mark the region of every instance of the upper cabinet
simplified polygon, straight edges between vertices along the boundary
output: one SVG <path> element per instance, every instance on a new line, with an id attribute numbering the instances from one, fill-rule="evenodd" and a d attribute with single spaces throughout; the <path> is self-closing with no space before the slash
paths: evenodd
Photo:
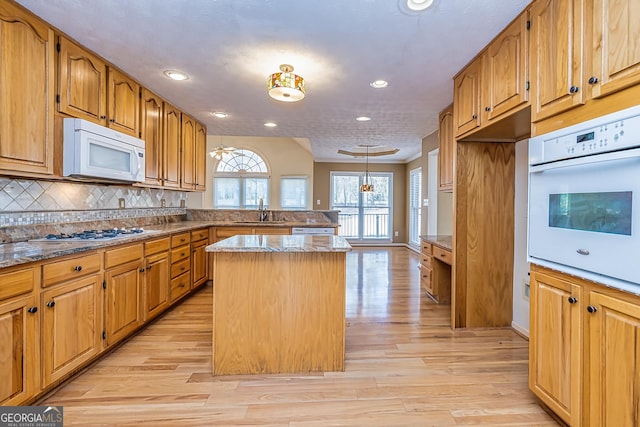
<path id="1" fill-rule="evenodd" d="M 532 86 L 533 95 L 531 118 L 533 122 L 543 119 L 583 104 L 585 100 L 583 84 L 583 37 L 584 29 L 583 14 L 584 0 L 538 0 L 533 5 L 531 11 L 531 52 Z"/>
<path id="2" fill-rule="evenodd" d="M 55 74 L 55 44 L 53 30 L 45 24 L 11 3 L 2 1 L 0 7 L 0 173 L 11 175 L 53 175 L 54 78 Z"/>
<path id="3" fill-rule="evenodd" d="M 108 67 L 108 127 L 135 137 L 139 137 L 139 117 L 140 95 L 140 85 L 132 79 L 112 67 Z"/>
<path id="4" fill-rule="evenodd" d="M 58 100 L 58 110 L 67 115 L 84 119 L 106 126 L 107 112 L 106 90 L 107 84 L 107 67 L 105 62 L 64 37 L 60 37 L 58 42 L 59 58 L 58 67 L 59 77 Z"/>
<path id="5" fill-rule="evenodd" d="M 455 137 L 466 138 L 471 134 L 483 138 L 495 137 L 516 139 L 529 133 L 529 116 L 518 115 L 514 114 L 522 111 L 529 105 L 528 58 L 529 40 L 527 28 L 528 24 L 528 9 L 520 15 L 488 45 L 486 49 L 454 78 L 454 96 L 453 129 Z"/>
<path id="6" fill-rule="evenodd" d="M 145 141 L 145 154 L 146 158 L 145 163 L 145 183 L 149 185 L 158 186 L 162 185 L 163 161 L 163 138 L 162 131 L 163 109 L 163 102 L 161 98 L 146 89 L 143 88 L 141 102 L 141 127 L 140 138 Z"/>
<path id="7" fill-rule="evenodd" d="M 163 151 L 164 155 L 163 180 L 164 187 L 177 188 L 180 186 L 180 165 L 181 159 L 180 155 L 181 135 L 181 112 L 169 103 L 163 102 Z"/>
<path id="8" fill-rule="evenodd" d="M 195 156 L 195 137 L 196 123 L 193 118 L 183 113 L 182 116 L 181 141 L 181 162 L 181 183 L 180 187 L 184 189 L 195 189 L 195 170 L 194 166 Z"/>
<path id="9" fill-rule="evenodd" d="M 196 122 L 195 149 L 194 163 L 195 173 L 195 189 L 203 192 L 206 188 L 206 140 L 207 130 L 205 126 L 200 123 Z"/>
<path id="10" fill-rule="evenodd" d="M 439 141 L 438 167 L 439 177 L 439 191 L 453 192 L 454 162 L 455 140 L 453 134 L 453 106 L 452 104 L 439 114 L 439 129 L 438 133 Z"/>
<path id="11" fill-rule="evenodd" d="M 587 77 L 587 83 L 592 85 L 592 97 L 597 98 L 608 95 L 630 86 L 640 83 L 640 6 L 637 0 L 593 0 L 593 57 L 591 74 Z"/>

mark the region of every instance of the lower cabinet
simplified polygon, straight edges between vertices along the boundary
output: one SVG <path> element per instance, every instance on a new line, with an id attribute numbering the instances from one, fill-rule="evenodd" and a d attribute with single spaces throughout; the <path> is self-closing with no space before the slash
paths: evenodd
<path id="1" fill-rule="evenodd" d="M 66 282 L 43 290 L 41 296 L 41 308 L 42 383 L 43 388 L 62 378 L 80 367 L 100 352 L 102 348 L 101 336 L 102 330 L 102 274 L 92 274 L 85 277 Z"/>
<path id="2" fill-rule="evenodd" d="M 208 266 L 208 258 L 205 249 L 208 244 L 209 233 L 208 229 L 204 229 L 200 230 L 191 231 L 191 264 L 192 288 L 198 287 L 207 281 L 209 277 Z"/>
<path id="3" fill-rule="evenodd" d="M 598 426 L 637 427 L 640 423 L 640 297 L 537 266 L 531 265 L 531 305 L 529 385 L 531 390 L 564 421 L 571 426 Z"/>
<path id="4" fill-rule="evenodd" d="M 421 287 L 428 295 L 432 299 L 439 303 L 448 304 L 451 299 L 451 269 L 452 253 L 430 243 L 423 241 L 421 245 L 421 260 L 420 264 L 421 276 Z"/>
<path id="5" fill-rule="evenodd" d="M 143 319 L 146 320 L 154 317 L 163 311 L 168 307 L 170 300 L 169 290 L 170 282 L 170 265 L 169 256 L 170 238 L 166 238 L 160 239 L 145 243 L 145 270 L 143 287 L 144 307 Z"/>
<path id="6" fill-rule="evenodd" d="M 191 236 L 188 232 L 171 236 L 171 275 L 170 298 L 171 302 L 175 301 L 186 295 L 191 288 L 191 250 L 190 246 Z"/>

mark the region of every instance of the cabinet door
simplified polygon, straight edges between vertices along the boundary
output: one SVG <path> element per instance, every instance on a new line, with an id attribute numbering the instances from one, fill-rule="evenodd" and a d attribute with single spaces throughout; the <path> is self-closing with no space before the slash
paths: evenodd
<path id="1" fill-rule="evenodd" d="M 592 292 L 589 301 L 591 307 L 598 310 L 594 313 L 588 314 L 588 335 L 590 342 L 589 376 L 590 380 L 589 405 L 589 412 L 590 427 L 606 426 L 627 427 L 637 427 L 640 422 L 640 306 L 614 297 Z"/>
<path id="2" fill-rule="evenodd" d="M 572 426 L 580 426 L 582 413 L 581 400 L 582 388 L 583 350 L 581 325 L 583 313 L 582 290 L 580 286 L 543 274 L 531 272 L 531 311 L 529 356 L 530 360 L 529 381 L 529 388 L 564 421 Z"/>
<path id="3" fill-rule="evenodd" d="M 502 32 L 499 37 L 490 44 L 484 57 L 482 83 L 484 91 L 481 98 L 482 102 L 482 123 L 492 120 L 528 102 L 527 80 L 528 48 L 527 13 L 523 13 L 520 17 Z"/>
<path id="4" fill-rule="evenodd" d="M 592 97 L 596 98 L 610 94 L 640 82 L 640 3 L 636 0 L 593 0 L 593 63 L 592 76 L 598 79 L 597 84 L 593 79 L 589 79 L 589 83 L 593 83 Z"/>
<path id="5" fill-rule="evenodd" d="M 145 183 L 151 185 L 162 185 L 163 146 L 162 137 L 162 119 L 163 113 L 162 109 L 163 103 L 160 98 L 143 87 L 142 91 L 141 108 L 141 129 L 140 138 L 145 141 L 145 153 L 146 157 L 145 164 Z"/>
<path id="6" fill-rule="evenodd" d="M 181 112 L 170 104 L 165 102 L 163 105 L 163 154 L 164 158 L 163 179 L 163 184 L 165 187 L 178 188 L 180 185 L 180 172 Z"/>
<path id="7" fill-rule="evenodd" d="M 181 177 L 181 188 L 186 189 L 195 189 L 195 183 L 196 179 L 194 165 L 195 167 L 195 122 L 193 118 L 183 113 L 182 116 L 181 139 L 181 168 L 182 172 Z"/>
<path id="8" fill-rule="evenodd" d="M 537 0 L 533 5 L 530 15 L 531 19 L 530 47 L 531 57 L 531 88 L 533 96 L 531 114 L 533 123 L 583 104 L 585 100 L 584 91 L 581 86 L 583 79 L 583 0 Z"/>
<path id="9" fill-rule="evenodd" d="M 36 394 L 39 389 L 39 363 L 38 351 L 39 317 L 35 297 L 31 293 L 27 296 L 0 303 L 0 340 L 3 344 L 0 348 L 0 377 L 4 379 L 0 382 L 0 405 L 18 405 Z"/>
<path id="10" fill-rule="evenodd" d="M 140 86 L 132 79 L 113 68 L 108 68 L 108 127 L 135 137 L 139 137 L 139 124 Z"/>
<path id="11" fill-rule="evenodd" d="M 439 191 L 453 192 L 454 164 L 454 154 L 455 140 L 453 134 L 453 106 L 451 105 L 440 113 L 439 118 L 439 145 L 438 162 L 439 184 Z"/>
<path id="12" fill-rule="evenodd" d="M 101 349 L 102 316 L 101 303 L 101 277 L 99 273 L 47 289 L 41 294 L 42 320 L 42 347 L 43 371 L 42 386 L 45 387 L 70 373 L 97 354 Z"/>
<path id="13" fill-rule="evenodd" d="M 195 150 L 194 156 L 195 180 L 195 189 L 203 191 L 206 189 L 206 127 L 196 121 Z"/>
<path id="14" fill-rule="evenodd" d="M 107 69 L 105 62 L 64 37 L 60 37 L 59 42 L 60 49 L 59 58 L 59 99 L 58 110 L 71 116 L 91 121 L 106 126 L 106 103 Z"/>
<path id="15" fill-rule="evenodd" d="M 40 21 L 27 14 L 9 2 L 0 2 L 0 168 L 3 174 L 20 175 L 24 172 L 49 175 L 53 173 L 53 131 L 55 44 L 53 30 Z"/>
<path id="16" fill-rule="evenodd" d="M 205 248 L 209 242 L 203 240 L 192 244 L 191 270 L 192 274 L 192 287 L 197 287 L 208 280 L 208 268 L 207 255 Z"/>
<path id="17" fill-rule="evenodd" d="M 143 270 L 141 262 L 133 262 L 105 271 L 105 278 L 106 285 L 105 298 L 105 321 L 106 343 L 108 347 L 126 336 L 140 325 L 142 317 L 141 313 L 142 309 L 141 300 L 141 274 Z"/>
<path id="18" fill-rule="evenodd" d="M 482 62 L 482 57 L 480 57 L 473 62 L 454 79 L 454 132 L 457 137 L 480 126 L 480 74 Z"/>
<path id="19" fill-rule="evenodd" d="M 161 312 L 168 306 L 169 302 L 170 277 L 169 275 L 170 269 L 169 252 L 167 251 L 146 257 L 146 270 L 144 284 L 144 319 L 146 320 L 155 316 Z"/>

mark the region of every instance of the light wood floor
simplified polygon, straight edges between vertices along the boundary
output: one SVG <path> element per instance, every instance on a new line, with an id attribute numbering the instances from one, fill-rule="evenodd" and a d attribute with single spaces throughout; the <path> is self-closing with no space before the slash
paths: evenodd
<path id="1" fill-rule="evenodd" d="M 439 306 L 419 294 L 418 255 L 404 248 L 357 249 L 348 255 L 346 365 L 345 372 L 316 374 L 228 377 L 212 377 L 210 373 L 211 345 L 212 294 L 210 286 L 197 293 L 40 404 L 64 405 L 65 425 L 106 425 L 201 426 L 224 425 L 297 426 L 553 426 L 557 425 L 538 405 L 527 388 L 527 342 L 510 330 L 465 330 L 454 332 L 449 329 L 449 306 Z"/>

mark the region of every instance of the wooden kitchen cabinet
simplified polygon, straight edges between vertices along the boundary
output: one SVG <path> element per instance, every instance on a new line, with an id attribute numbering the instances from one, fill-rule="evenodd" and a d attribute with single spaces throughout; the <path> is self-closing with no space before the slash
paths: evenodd
<path id="1" fill-rule="evenodd" d="M 640 50 L 637 45 L 640 32 L 640 11 L 637 0 L 593 0 L 592 13 L 592 38 L 593 44 L 591 73 L 586 76 L 587 84 L 593 85 L 591 93 L 593 98 L 603 97 L 634 85 L 640 84 Z"/>
<path id="2" fill-rule="evenodd" d="M 453 190 L 455 141 L 453 133 L 453 106 L 452 104 L 439 114 L 439 129 L 438 133 L 439 141 L 438 164 L 439 182 L 439 191 L 452 192 Z"/>
<path id="3" fill-rule="evenodd" d="M 108 66 L 108 85 L 107 89 L 108 105 L 108 119 L 107 126 L 113 129 L 138 138 L 140 130 L 140 86 L 137 82 L 116 69 Z"/>
<path id="4" fill-rule="evenodd" d="M 144 243 L 145 253 L 145 270 L 143 287 L 144 303 L 144 309 L 143 318 L 145 321 L 154 317 L 163 311 L 168 307 L 170 300 L 170 261 L 169 256 L 170 240 L 169 236 L 164 238 Z"/>
<path id="5" fill-rule="evenodd" d="M 454 78 L 454 115 L 453 126 L 455 136 L 460 136 L 473 130 L 480 126 L 480 82 L 483 56 L 479 56 Z"/>
<path id="6" fill-rule="evenodd" d="M 110 346 L 127 336 L 142 324 L 142 280 L 144 271 L 143 264 L 143 244 L 139 243 L 105 251 L 104 299 L 105 333 L 104 337 L 106 346 Z"/>
<path id="7" fill-rule="evenodd" d="M 8 175 L 45 176 L 54 174 L 53 144 L 55 84 L 55 42 L 53 30 L 40 20 L 11 2 L 3 1 L 0 6 L 0 86 L 0 173 Z"/>
<path id="8" fill-rule="evenodd" d="M 194 163 L 195 175 L 195 189 L 201 191 L 206 191 L 206 159 L 207 155 L 206 150 L 206 145 L 207 129 L 203 124 L 196 122 Z"/>
<path id="9" fill-rule="evenodd" d="M 531 312 L 529 358 L 529 388 L 564 421 L 573 427 L 581 425 L 582 410 L 581 393 L 583 386 L 583 357 L 584 349 L 582 341 L 583 308 L 584 304 L 582 287 L 560 278 L 533 270 L 531 274 L 530 308 Z"/>
<path id="10" fill-rule="evenodd" d="M 428 295 L 432 299 L 439 303 L 448 304 L 451 299 L 451 271 L 452 255 L 450 251 L 441 248 L 428 242 L 422 241 L 421 246 L 421 261 L 420 265 L 421 273 L 421 285 L 423 289 Z"/>
<path id="11" fill-rule="evenodd" d="M 191 264 L 192 284 L 192 288 L 198 287 L 207 281 L 209 277 L 208 266 L 208 257 L 205 248 L 208 244 L 209 233 L 207 229 L 202 229 L 200 230 L 195 230 L 191 232 Z"/>
<path id="12" fill-rule="evenodd" d="M 533 3 L 530 14 L 531 27 L 530 31 L 531 49 L 531 88 L 533 95 L 530 121 L 535 122 L 584 104 L 586 98 L 583 83 L 583 68 L 585 55 L 583 51 L 584 30 L 583 13 L 585 0 L 538 0 Z"/>
<path id="13" fill-rule="evenodd" d="M 194 119 L 186 114 L 182 113 L 181 132 L 181 181 L 180 186 L 182 189 L 191 190 L 195 189 L 196 185 L 196 174 L 195 165 L 196 161 L 195 152 L 196 123 Z"/>
<path id="14" fill-rule="evenodd" d="M 163 154 L 164 158 L 163 177 L 162 181 L 164 187 L 175 188 L 179 188 L 181 175 L 180 169 L 181 161 L 181 111 L 165 101 L 163 104 Z"/>
<path id="15" fill-rule="evenodd" d="M 59 85 L 58 90 L 58 111 L 67 115 L 91 121 L 104 126 L 107 126 L 107 66 L 104 61 L 68 39 L 62 36 L 58 40 L 59 55 L 58 60 Z"/>
<path id="16" fill-rule="evenodd" d="M 78 369 L 100 352 L 102 348 L 101 334 L 102 330 L 102 274 L 90 274 L 43 290 L 41 296 L 41 308 L 42 312 L 41 323 L 42 369 L 42 387 L 44 388 L 59 380 Z M 43 273 L 43 280 L 47 278 Z"/>
<path id="17" fill-rule="evenodd" d="M 191 235 L 189 232 L 176 234 L 171 236 L 171 270 L 170 274 L 171 278 L 170 295 L 170 299 L 172 303 L 177 300 L 186 295 L 192 287 L 191 272 L 191 247 L 190 249 Z"/>
<path id="18" fill-rule="evenodd" d="M 163 166 L 164 162 L 163 131 L 162 125 L 163 121 L 163 100 L 159 97 L 145 88 L 142 88 L 140 138 L 145 141 L 145 184 L 152 186 L 161 186 L 163 182 Z"/>

